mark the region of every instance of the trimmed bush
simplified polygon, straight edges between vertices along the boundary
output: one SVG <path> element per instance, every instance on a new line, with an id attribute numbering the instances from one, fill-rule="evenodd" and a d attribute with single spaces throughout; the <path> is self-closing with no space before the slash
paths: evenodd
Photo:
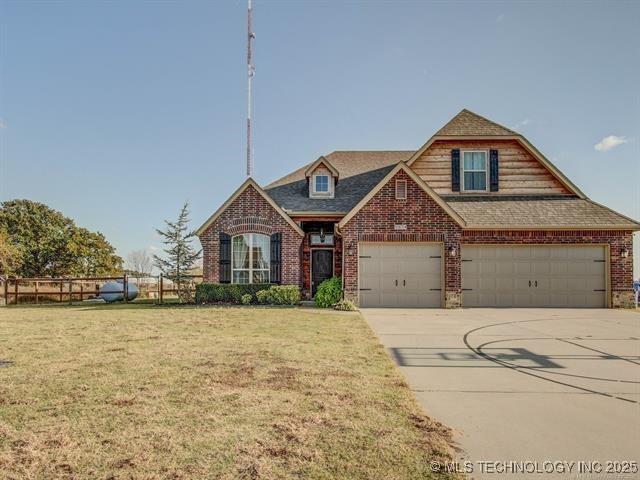
<path id="1" fill-rule="evenodd" d="M 224 303 L 239 303 L 246 304 L 255 303 L 281 305 L 295 305 L 299 303 L 300 299 L 300 291 L 299 287 L 292 285 L 246 284 L 221 284 L 204 283 L 196 285 L 195 302 L 199 304 Z"/>
<path id="2" fill-rule="evenodd" d="M 268 295 L 267 294 L 268 303 L 275 305 L 297 305 L 300 301 L 300 289 L 296 286 L 291 285 L 281 286 L 276 286 L 274 285 L 267 291 Z"/>
<path id="3" fill-rule="evenodd" d="M 261 304 L 265 304 L 269 303 L 269 291 L 267 290 L 261 290 L 257 292 L 256 291 L 257 302 Z"/>
<path id="4" fill-rule="evenodd" d="M 343 299 L 336 303 L 334 307 L 335 310 L 346 311 L 357 311 L 357 307 L 356 306 L 352 301 Z"/>
<path id="5" fill-rule="evenodd" d="M 197 285 L 196 284 L 195 301 L 197 304 L 216 303 L 241 303 L 243 295 L 248 294 L 252 296 L 252 300 L 257 301 L 256 292 L 270 288 L 270 284 L 224 284 L 202 283 Z"/>
<path id="6" fill-rule="evenodd" d="M 342 297 L 342 290 L 341 279 L 338 277 L 333 277 L 324 281 L 319 285 L 314 298 L 315 305 L 322 308 L 327 308 L 339 302 Z"/>

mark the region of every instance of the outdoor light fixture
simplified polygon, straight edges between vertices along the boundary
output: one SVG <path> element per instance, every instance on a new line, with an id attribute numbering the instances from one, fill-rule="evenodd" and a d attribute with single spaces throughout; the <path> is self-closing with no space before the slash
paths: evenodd
<path id="1" fill-rule="evenodd" d="M 324 230 L 322 227 L 320 230 L 320 239 L 321 243 L 324 243 L 325 241 L 325 235 Z"/>
<path id="2" fill-rule="evenodd" d="M 347 247 L 347 254 L 350 255 L 354 255 L 356 251 L 355 243 L 353 241 L 349 243 Z"/>
<path id="3" fill-rule="evenodd" d="M 623 247 L 621 251 L 621 257 L 623 258 L 627 258 L 629 256 L 629 252 L 627 248 L 625 247 Z"/>
<path id="4" fill-rule="evenodd" d="M 457 249 L 453 246 L 451 247 L 450 247 L 448 251 L 450 256 L 453 257 L 455 257 L 457 254 Z"/>

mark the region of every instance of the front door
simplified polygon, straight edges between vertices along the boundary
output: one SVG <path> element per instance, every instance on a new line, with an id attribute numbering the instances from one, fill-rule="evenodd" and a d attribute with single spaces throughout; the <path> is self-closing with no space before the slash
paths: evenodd
<path id="1" fill-rule="evenodd" d="M 323 281 L 332 277 L 333 275 L 333 250 L 312 250 L 312 259 L 311 278 L 312 296 L 315 296 L 318 287 Z"/>

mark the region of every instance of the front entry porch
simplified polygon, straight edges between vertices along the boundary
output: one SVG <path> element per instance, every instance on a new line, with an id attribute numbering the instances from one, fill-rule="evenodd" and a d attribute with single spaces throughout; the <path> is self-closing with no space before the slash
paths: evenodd
<path id="1" fill-rule="evenodd" d="M 335 276 L 340 276 L 342 272 L 342 239 L 336 235 L 334 227 L 339 218 L 325 218 L 321 219 L 311 219 L 299 222 L 305 234 L 302 247 L 302 293 L 304 298 L 309 299 L 313 298 L 319 285 L 325 280 Z"/>

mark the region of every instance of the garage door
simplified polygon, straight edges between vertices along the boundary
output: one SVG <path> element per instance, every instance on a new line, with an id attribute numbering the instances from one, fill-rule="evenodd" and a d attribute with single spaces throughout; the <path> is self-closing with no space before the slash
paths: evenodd
<path id="1" fill-rule="evenodd" d="M 364 307 L 441 307 L 441 245 L 420 243 L 359 243 L 359 283 L 360 305 Z"/>
<path id="2" fill-rule="evenodd" d="M 597 246 L 462 246 L 462 299 L 464 307 L 606 307 L 606 264 L 604 247 Z"/>

